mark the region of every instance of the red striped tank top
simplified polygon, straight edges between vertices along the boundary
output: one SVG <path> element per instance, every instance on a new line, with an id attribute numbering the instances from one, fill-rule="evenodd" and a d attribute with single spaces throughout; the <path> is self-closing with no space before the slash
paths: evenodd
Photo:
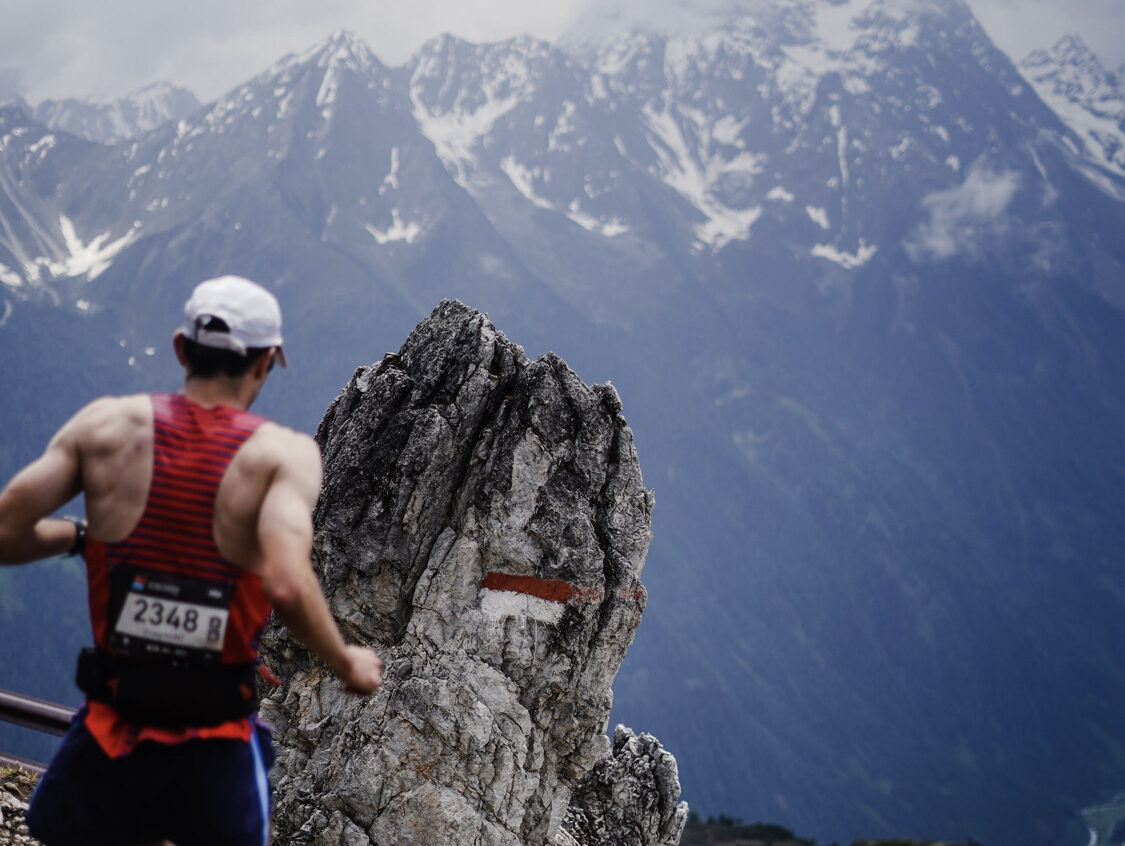
<path id="1" fill-rule="evenodd" d="M 213 537 L 214 505 L 219 484 L 236 451 L 264 420 L 258 416 L 221 405 L 208 410 L 177 394 L 153 395 L 153 471 L 147 503 L 141 519 L 128 537 L 114 544 L 90 540 L 87 545 L 90 608 L 96 646 L 112 651 L 108 633 L 113 621 L 108 620 L 110 577 L 115 569 L 122 566 L 218 581 L 229 586 L 234 591 L 221 656 L 223 664 L 256 660 L 256 638 L 271 610 L 258 578 L 227 561 L 218 550 Z"/>
<path id="2" fill-rule="evenodd" d="M 148 497 L 142 517 L 126 539 L 111 543 L 89 539 L 86 548 L 90 611 L 95 645 L 114 654 L 115 630 L 126 615 L 113 602 L 115 573 L 133 579 L 183 578 L 218 589 L 230 607 L 220 650 L 215 645 L 214 658 L 229 665 L 257 660 L 257 639 L 271 611 L 259 578 L 226 560 L 217 548 L 213 534 L 215 500 L 220 482 L 236 452 L 264 420 L 259 416 L 225 406 L 207 409 L 178 394 L 160 394 L 151 396 L 153 411 L 153 468 Z M 113 711 L 101 703 L 91 702 L 87 723 L 108 754 L 121 754 L 119 725 L 111 732 Z M 242 736 L 248 724 L 243 720 L 201 731 L 170 732 L 144 728 L 145 736 L 171 743 L 194 736 Z M 200 619 L 176 620 L 178 625 L 200 626 Z"/>

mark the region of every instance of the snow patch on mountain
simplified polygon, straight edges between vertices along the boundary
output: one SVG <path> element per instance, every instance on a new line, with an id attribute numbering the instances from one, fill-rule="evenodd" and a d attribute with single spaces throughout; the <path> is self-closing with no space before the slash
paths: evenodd
<path id="1" fill-rule="evenodd" d="M 0 283 L 8 286 L 12 288 L 18 288 L 23 286 L 24 282 L 23 277 L 7 266 L 0 264 Z"/>
<path id="2" fill-rule="evenodd" d="M 513 156 L 509 155 L 502 160 L 501 168 L 519 192 L 536 206 L 544 209 L 555 210 L 555 204 L 548 200 L 536 194 L 534 187 L 534 180 L 542 175 L 541 169 L 537 168 L 531 170 L 518 163 Z"/>
<path id="3" fill-rule="evenodd" d="M 862 93 L 871 89 L 867 79 L 881 68 L 880 64 L 866 56 L 844 56 L 831 52 L 822 43 L 813 42 L 806 44 L 785 45 L 780 48 L 782 58 L 772 70 L 776 84 L 790 106 L 794 107 L 799 114 L 806 116 L 815 103 L 817 86 L 821 78 L 829 74 L 839 74 L 846 90 L 855 93 Z"/>
<path id="4" fill-rule="evenodd" d="M 597 75 L 604 79 L 616 77 L 625 72 L 637 57 L 648 50 L 651 43 L 649 37 L 639 32 L 634 32 L 623 37 L 615 37 L 601 50 L 596 60 L 595 67 Z"/>
<path id="5" fill-rule="evenodd" d="M 543 76 L 561 56 L 550 44 L 525 36 L 495 45 L 473 45 L 449 36 L 443 36 L 423 46 L 411 64 L 410 93 L 414 117 L 422 132 L 431 142 L 449 172 L 462 187 L 469 188 L 471 174 L 478 167 L 477 150 L 497 122 L 520 104 L 534 100 Z M 574 112 L 564 107 L 563 115 L 556 123 L 556 144 L 569 130 L 569 116 Z"/>
<path id="6" fill-rule="evenodd" d="M 415 222 L 403 222 L 398 209 L 394 208 L 392 212 L 392 225 L 386 229 L 381 230 L 368 223 L 364 226 L 380 246 L 396 242 L 404 242 L 412 245 L 423 230 L 422 226 Z"/>
<path id="7" fill-rule="evenodd" d="M 857 50 L 855 43 L 858 34 L 853 30 L 853 19 L 864 4 L 861 0 L 852 0 L 838 7 L 833 7 L 823 3 L 819 4 L 813 28 L 814 34 L 807 41 L 782 45 L 772 68 L 778 87 L 791 105 L 795 105 L 801 114 L 807 114 L 816 98 L 816 88 L 820 79 L 829 74 L 839 74 L 846 89 L 860 91 L 870 87 L 866 80 L 881 69 L 882 64 L 864 51 Z"/>
<path id="8" fill-rule="evenodd" d="M 565 139 L 574 136 L 576 132 L 576 127 L 572 119 L 577 110 L 576 104 L 568 100 L 564 103 L 563 112 L 559 115 L 548 139 L 548 152 L 554 152 L 558 151 L 565 152 L 571 151 L 572 147 Z"/>
<path id="9" fill-rule="evenodd" d="M 819 225 L 822 229 L 826 230 L 830 229 L 829 221 L 826 210 L 821 207 L 816 207 L 809 205 L 805 210 L 810 219 Z"/>
<path id="10" fill-rule="evenodd" d="M 830 245 L 818 244 L 811 249 L 810 254 L 833 262 L 847 269 L 855 269 L 867 263 L 879 251 L 876 246 L 867 244 L 864 240 L 860 239 L 858 249 L 853 253 L 846 253 Z"/>
<path id="11" fill-rule="evenodd" d="M 483 105 L 470 111 L 458 108 L 445 113 L 430 112 L 418 97 L 414 98 L 414 116 L 422 132 L 433 144 L 440 159 L 462 187 L 469 187 L 468 168 L 477 165 L 475 150 L 496 121 L 512 110 L 519 103 L 519 97 L 514 95 L 502 99 L 486 101 Z"/>
<path id="12" fill-rule="evenodd" d="M 567 217 L 572 221 L 588 231 L 599 233 L 606 238 L 612 238 L 630 231 L 630 227 L 617 218 L 604 221 L 587 213 L 582 210 L 579 200 L 575 199 L 569 205 L 567 209 Z"/>
<path id="13" fill-rule="evenodd" d="M 315 102 L 326 122 L 332 118 L 343 75 L 347 73 L 366 74 L 381 65 L 364 42 L 348 31 L 340 31 L 334 35 L 317 56 L 317 64 L 324 72 L 316 97 Z"/>
<path id="14" fill-rule="evenodd" d="M 43 242 L 54 245 L 53 256 L 30 257 L 18 246 L 13 250 L 21 264 L 19 271 L 0 265 L 0 282 L 11 288 L 21 288 L 25 282 L 36 285 L 55 279 L 70 278 L 83 278 L 87 281 L 94 280 L 108 269 L 117 255 L 137 240 L 141 226 L 139 222 L 134 223 L 133 227 L 121 237 L 110 242 L 111 232 L 101 233 L 88 242 L 84 242 L 77 232 L 73 222 L 66 215 L 60 215 L 58 232 L 63 242 L 60 250 L 56 237 L 46 237 Z"/>
<path id="15" fill-rule="evenodd" d="M 392 148 L 391 155 L 390 169 L 388 173 L 384 178 L 383 182 L 379 189 L 379 194 L 384 194 L 387 189 L 394 190 L 398 190 L 399 186 L 398 174 L 400 165 L 399 152 L 398 146 Z"/>
<path id="16" fill-rule="evenodd" d="M 816 3 L 814 9 L 813 38 L 829 51 L 841 53 L 852 49 L 859 34 L 855 25 L 856 18 L 863 14 L 870 4 L 870 0 L 845 0 L 840 3 Z"/>
<path id="17" fill-rule="evenodd" d="M 258 88 L 254 81 L 239 87 L 213 103 L 203 115 L 193 123 L 184 121 L 178 124 L 176 142 L 188 145 L 192 139 L 208 134 L 217 134 L 232 127 L 245 115 L 249 115 L 258 103 Z M 279 113 L 287 109 L 279 107 Z"/>
<path id="18" fill-rule="evenodd" d="M 720 144 L 742 148 L 744 144 L 740 136 L 748 123 L 748 119 L 738 120 L 733 115 L 723 115 L 712 126 L 712 138 Z"/>
<path id="19" fill-rule="evenodd" d="M 57 140 L 55 135 L 50 134 L 44 136 L 28 148 L 29 157 L 36 157 L 41 161 L 53 149 L 57 146 Z"/>
<path id="20" fill-rule="evenodd" d="M 331 111 L 330 106 L 335 103 L 337 93 L 339 85 L 339 78 L 335 67 L 330 66 L 326 71 L 322 79 L 322 83 L 317 93 L 315 101 L 317 106 L 322 108 L 322 113 L 326 119 L 331 116 Z"/>
<path id="21" fill-rule="evenodd" d="M 280 121 L 288 117 L 292 110 L 295 94 L 293 89 L 282 86 L 274 90 L 274 95 L 278 100 L 278 105 L 276 115 L 276 119 Z"/>
<path id="22" fill-rule="evenodd" d="M 846 153 L 848 142 L 847 128 L 842 122 L 839 105 L 833 105 L 829 110 L 830 121 L 836 131 L 837 149 L 837 157 L 843 186 L 847 186 L 849 179 L 849 171 Z"/>
<path id="23" fill-rule="evenodd" d="M 642 113 L 650 134 L 648 140 L 660 163 L 651 170 L 687 200 L 707 219 L 694 229 L 698 242 L 717 250 L 733 240 L 743 240 L 749 237 L 750 228 L 761 214 L 761 207 L 732 208 L 716 196 L 716 189 L 732 177 L 745 184 L 762 171 L 765 158 L 748 152 L 742 152 L 728 160 L 719 152 L 706 153 L 706 133 L 692 132 L 693 137 L 703 136 L 703 150 L 692 151 L 680 121 L 686 119 L 695 123 L 695 130 L 703 127 L 705 119 L 702 115 L 673 113 L 667 106 L 659 111 L 651 104 L 646 104 Z"/>
<path id="24" fill-rule="evenodd" d="M 514 156 L 509 155 L 502 160 L 500 166 L 518 192 L 536 207 L 556 212 L 560 208 L 553 202 L 536 193 L 535 184 L 537 180 L 546 181 L 549 174 L 539 167 L 529 168 L 519 163 Z M 576 198 L 569 203 L 565 210 L 566 217 L 588 231 L 598 233 L 606 237 L 614 237 L 629 231 L 630 227 L 617 218 L 603 220 L 582 210 L 580 200 Z M 586 194 L 591 194 L 590 186 L 586 185 Z"/>
<path id="25" fill-rule="evenodd" d="M 696 246 L 708 245 L 714 250 L 718 250 L 734 240 L 744 240 L 748 238 L 752 227 L 762 214 L 762 206 L 756 206 L 746 209 L 731 209 L 717 203 L 705 211 L 710 216 L 706 222 L 695 227 L 694 231 L 700 243 Z"/>
<path id="26" fill-rule="evenodd" d="M 924 20 L 936 14 L 946 14 L 942 4 L 927 0 L 846 0 L 836 3 L 801 0 L 795 3 L 764 3 L 765 12 L 755 10 L 751 14 L 764 20 L 775 19 L 761 39 L 767 46 L 758 49 L 755 55 L 758 64 L 765 69 L 787 105 L 798 116 L 807 116 L 817 99 L 820 81 L 830 75 L 837 75 L 844 90 L 855 97 L 873 93 L 872 80 L 894 64 L 896 55 L 917 46 L 922 41 Z M 775 121 L 791 127 L 792 121 L 775 112 Z M 787 25 L 779 26 L 776 20 L 785 20 Z"/>
<path id="27" fill-rule="evenodd" d="M 49 267 L 54 276 L 75 278 L 84 276 L 87 281 L 91 281 L 103 273 L 111 264 L 116 255 L 135 241 L 139 233 L 139 226 L 135 224 L 125 235 L 113 241 L 108 241 L 110 233 L 102 233 L 85 244 L 77 234 L 74 225 L 66 216 L 60 216 L 60 228 L 68 255 L 60 261 L 50 262 Z"/>

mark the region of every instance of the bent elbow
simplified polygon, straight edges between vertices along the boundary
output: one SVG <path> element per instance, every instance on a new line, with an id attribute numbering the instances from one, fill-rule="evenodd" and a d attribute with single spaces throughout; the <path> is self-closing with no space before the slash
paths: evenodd
<path id="1" fill-rule="evenodd" d="M 263 578 L 263 591 L 274 609 L 283 614 L 298 608 L 303 604 L 310 588 L 308 579 L 294 574 L 282 573 L 272 578 Z"/>
<path id="2" fill-rule="evenodd" d="M 273 609 L 283 613 L 299 605 L 299 591 L 294 586 L 286 584 L 263 584 L 264 592 Z"/>
<path id="3" fill-rule="evenodd" d="M 27 543 L 25 537 L 17 532 L 12 530 L 0 521 L 0 565 L 13 565 L 26 563 L 31 559 L 26 550 Z"/>

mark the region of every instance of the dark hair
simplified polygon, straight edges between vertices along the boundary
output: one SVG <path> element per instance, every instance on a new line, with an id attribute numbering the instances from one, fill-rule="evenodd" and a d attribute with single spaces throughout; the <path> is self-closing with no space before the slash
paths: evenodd
<path id="1" fill-rule="evenodd" d="M 248 348 L 245 355 L 229 350 L 204 346 L 184 336 L 183 341 L 184 356 L 187 361 L 188 378 L 210 378 L 221 375 L 234 378 L 241 377 L 250 370 L 254 363 L 269 351 L 269 347 Z"/>

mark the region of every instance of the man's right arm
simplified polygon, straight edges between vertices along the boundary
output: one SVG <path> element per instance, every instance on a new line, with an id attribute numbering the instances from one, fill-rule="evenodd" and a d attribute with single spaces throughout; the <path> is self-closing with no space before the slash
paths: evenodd
<path id="1" fill-rule="evenodd" d="M 311 564 L 313 530 L 311 514 L 319 492 L 321 472 L 319 450 L 309 437 L 286 432 L 285 436 L 293 442 L 286 444 L 285 457 L 275 470 L 262 502 L 258 520 L 258 535 L 261 557 L 258 571 L 266 594 L 282 621 L 295 637 L 329 666 L 353 692 L 364 694 L 372 693 L 381 683 L 382 662 L 372 649 L 346 644 L 336 624 Z"/>
<path id="2" fill-rule="evenodd" d="M 48 515 L 75 497 L 81 490 L 81 464 L 78 446 L 78 435 L 90 405 L 65 424 L 52 439 L 43 455 L 19 472 L 0 493 L 0 564 L 18 564 L 65 553 L 73 547 L 76 539 L 75 526 L 67 521 L 47 518 Z"/>

